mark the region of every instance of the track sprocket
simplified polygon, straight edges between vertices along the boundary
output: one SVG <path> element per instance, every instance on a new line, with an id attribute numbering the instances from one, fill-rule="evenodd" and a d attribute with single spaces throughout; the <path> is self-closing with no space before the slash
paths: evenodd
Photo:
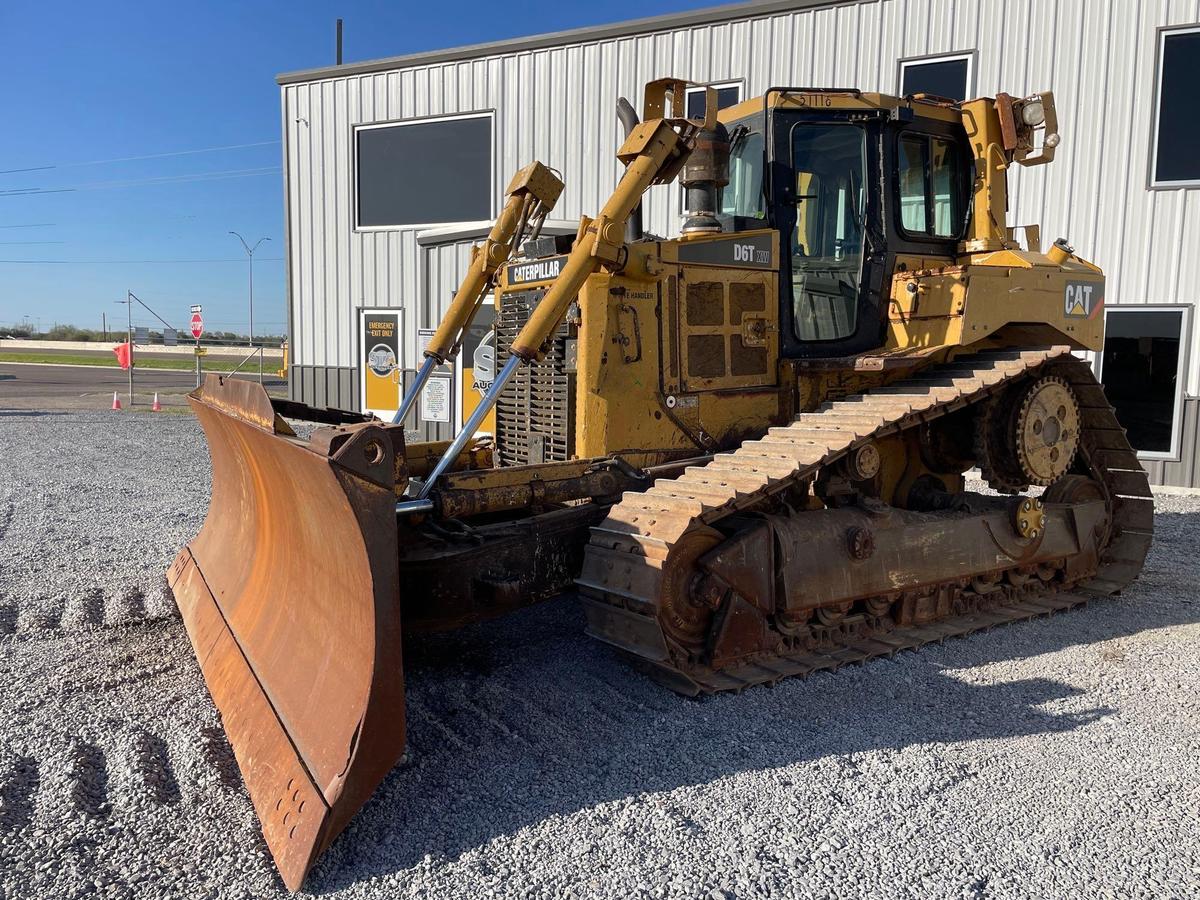
<path id="1" fill-rule="evenodd" d="M 1067 382 L 1056 375 L 1045 375 L 1027 388 L 1015 418 L 1016 458 L 1022 473 L 1031 485 L 1049 486 L 1068 472 L 1078 447 L 1080 428 L 1080 414 L 1077 400 Z"/>
<path id="2" fill-rule="evenodd" d="M 1019 493 L 1031 485 L 1048 486 L 1068 472 L 1078 449 L 1080 429 L 1080 413 L 1077 399 L 1067 382 L 1057 375 L 1048 374 L 1034 380 L 1017 384 L 983 404 L 975 422 L 975 452 L 982 475 L 992 488 L 1003 493 Z"/>

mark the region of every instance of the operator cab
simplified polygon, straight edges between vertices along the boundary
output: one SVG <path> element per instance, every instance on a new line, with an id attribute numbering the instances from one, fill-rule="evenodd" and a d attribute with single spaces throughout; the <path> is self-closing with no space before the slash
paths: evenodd
<path id="1" fill-rule="evenodd" d="M 891 275 L 910 267 L 910 258 L 952 265 L 958 244 L 967 233 L 974 160 L 956 107 L 945 101 L 891 98 L 855 91 L 773 88 L 760 100 L 747 101 L 721 113 L 730 141 L 729 180 L 722 192 L 717 219 L 726 233 L 774 227 L 780 231 L 781 355 L 792 358 L 838 357 L 876 349 L 883 344 Z"/>

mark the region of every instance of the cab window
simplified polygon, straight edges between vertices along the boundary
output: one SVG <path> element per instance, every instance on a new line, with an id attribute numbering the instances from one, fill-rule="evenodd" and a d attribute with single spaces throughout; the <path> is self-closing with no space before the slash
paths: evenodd
<path id="1" fill-rule="evenodd" d="M 747 130 L 743 127 L 738 127 L 731 136 L 731 149 L 729 165 L 729 182 L 722 192 L 722 213 L 726 216 L 765 219 L 766 213 L 763 191 L 764 147 L 764 135 L 760 132 Z"/>
<path id="2" fill-rule="evenodd" d="M 908 234 L 954 240 L 961 236 L 965 222 L 965 203 L 962 173 L 962 154 L 956 142 L 930 135 L 907 134 L 900 137 L 898 145 L 900 227 Z"/>

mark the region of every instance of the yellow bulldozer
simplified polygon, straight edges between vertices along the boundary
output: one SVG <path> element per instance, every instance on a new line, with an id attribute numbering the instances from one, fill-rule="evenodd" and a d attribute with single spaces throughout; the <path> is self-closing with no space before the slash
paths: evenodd
<path id="1" fill-rule="evenodd" d="M 608 202 L 569 239 L 540 234 L 563 186 L 553 169 L 536 162 L 518 172 L 393 421 L 271 398 L 255 383 L 213 375 L 189 398 L 207 436 L 214 470 L 206 525 L 173 563 L 168 578 L 280 874 L 292 890 L 406 750 L 402 639 L 489 618 L 563 593 L 579 596 L 589 633 L 674 690 L 688 695 L 741 689 L 911 649 L 932 641 L 1071 608 L 1123 589 L 1140 571 L 1153 534 L 1149 482 L 1081 352 L 1102 349 L 1104 274 L 1060 239 L 1043 251 L 1037 227 L 1007 226 L 1007 169 L 1049 163 L 1059 142 L 1052 94 L 954 101 L 923 95 L 899 98 L 852 90 L 780 87 L 717 113 L 715 91 L 706 87 L 704 118 L 686 117 L 686 82 L 668 78 L 646 85 L 642 118 L 622 99 L 624 172 Z M 453 357 L 485 295 L 495 294 L 496 378 L 456 438 L 446 443 L 406 443 L 403 423 L 426 378 Z M 687 217 L 677 238 L 644 234 L 639 207 L 646 189 L 678 179 L 686 193 Z M 964 475 L 976 466 L 993 491 L 968 491 Z"/>

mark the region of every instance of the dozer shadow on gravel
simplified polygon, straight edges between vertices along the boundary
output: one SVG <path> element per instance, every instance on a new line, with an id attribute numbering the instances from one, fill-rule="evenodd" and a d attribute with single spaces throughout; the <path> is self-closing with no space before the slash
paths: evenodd
<path id="1" fill-rule="evenodd" d="M 292 890 L 405 750 L 405 715 L 401 636 L 460 626 L 574 589 L 583 597 L 589 632 L 682 694 L 744 689 L 1079 605 L 1121 589 L 1137 576 L 1151 540 L 1152 506 L 1146 476 L 1091 371 L 1073 352 L 1102 349 L 1104 274 L 1060 239 L 1043 253 L 1037 227 L 1025 226 L 1023 247 L 1005 221 L 1008 167 L 1048 163 L 1058 142 L 1052 94 L 953 102 L 921 95 L 901 99 L 851 90 L 779 88 L 716 114 L 715 91 L 707 88 L 704 119 L 684 116 L 685 81 L 663 80 L 647 85 L 643 121 L 621 100 L 623 176 L 604 208 L 569 240 L 539 236 L 563 183 L 539 162 L 516 173 L 495 226 L 480 246 L 394 421 L 272 399 L 252 383 L 213 376 L 189 398 L 211 446 L 214 490 L 205 527 L 172 564 L 169 580 L 280 874 Z M 458 438 L 445 444 L 406 444 L 402 423 L 429 374 L 452 358 L 484 295 L 496 293 L 499 372 Z M 646 188 L 679 179 L 687 192 L 688 218 L 676 239 L 643 234 L 639 206 Z M 964 473 L 976 465 L 999 496 L 964 491 Z M 476 433 L 494 409 L 495 435 Z M 288 421 L 317 426 L 301 440 Z"/>

